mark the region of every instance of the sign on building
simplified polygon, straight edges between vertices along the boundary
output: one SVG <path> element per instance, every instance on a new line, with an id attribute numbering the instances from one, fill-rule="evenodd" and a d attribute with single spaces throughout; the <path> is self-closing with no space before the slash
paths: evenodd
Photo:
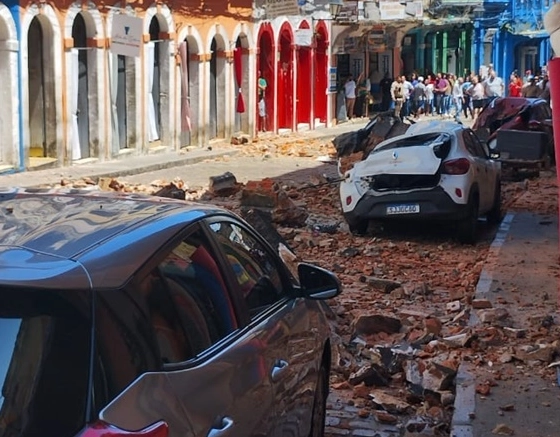
<path id="1" fill-rule="evenodd" d="M 423 18 L 423 6 L 422 1 L 416 0 L 403 3 L 396 1 L 380 1 L 379 4 L 380 16 L 381 20 L 394 20 L 415 19 L 419 19 Z"/>
<path id="2" fill-rule="evenodd" d="M 336 93 L 338 89 L 337 76 L 337 67 L 329 67 L 329 92 L 332 93 Z"/>
<path id="3" fill-rule="evenodd" d="M 313 33 L 312 29 L 305 29 L 301 28 L 303 29 L 296 29 L 294 33 L 294 37 L 295 43 L 297 46 L 308 47 L 312 45 L 313 37 Z"/>
<path id="4" fill-rule="evenodd" d="M 139 57 L 142 43 L 142 20 L 143 19 L 123 14 L 115 14 L 113 17 L 111 35 L 111 44 L 110 49 L 113 54 L 135 57 Z"/>
<path id="5" fill-rule="evenodd" d="M 266 11 L 266 15 L 268 19 L 271 19 L 280 16 L 288 16 L 299 15 L 299 6 L 297 0 L 265 0 L 264 4 Z"/>

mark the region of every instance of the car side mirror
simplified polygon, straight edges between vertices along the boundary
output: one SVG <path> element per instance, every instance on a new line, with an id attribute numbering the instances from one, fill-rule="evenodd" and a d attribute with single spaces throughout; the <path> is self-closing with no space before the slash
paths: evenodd
<path id="1" fill-rule="evenodd" d="M 490 153 L 490 159 L 496 160 L 500 158 L 501 155 L 499 151 L 495 150 L 492 150 Z"/>
<path id="2" fill-rule="evenodd" d="M 298 264 L 298 273 L 300 285 L 301 286 L 300 293 L 301 297 L 304 297 L 319 300 L 332 298 L 340 294 L 342 290 L 341 283 L 334 273 L 311 264 L 303 263 Z"/>

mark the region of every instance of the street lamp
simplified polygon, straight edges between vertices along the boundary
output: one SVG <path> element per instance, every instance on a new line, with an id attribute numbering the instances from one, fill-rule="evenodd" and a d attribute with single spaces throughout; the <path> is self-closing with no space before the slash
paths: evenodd
<path id="1" fill-rule="evenodd" d="M 336 19 L 340 12 L 344 4 L 343 0 L 330 0 L 329 5 L 329 10 L 332 17 Z"/>

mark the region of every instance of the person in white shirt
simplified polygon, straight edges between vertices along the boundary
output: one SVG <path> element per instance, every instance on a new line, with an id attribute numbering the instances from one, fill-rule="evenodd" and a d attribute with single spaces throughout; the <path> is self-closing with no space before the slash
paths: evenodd
<path id="1" fill-rule="evenodd" d="M 403 105 L 404 96 L 404 92 L 402 84 L 402 77 L 398 75 L 391 85 L 391 89 L 390 89 L 392 101 L 394 102 L 394 116 L 401 118 L 401 112 Z"/>
<path id="2" fill-rule="evenodd" d="M 350 119 L 354 118 L 354 107 L 356 99 L 356 83 L 351 75 L 350 75 L 344 85 L 344 89 L 346 102 L 347 117 Z"/>
<path id="3" fill-rule="evenodd" d="M 425 86 L 424 95 L 425 93 L 425 115 L 433 115 L 434 95 L 434 84 L 432 80 L 429 77 L 424 80 Z"/>
<path id="4" fill-rule="evenodd" d="M 485 92 L 483 84 L 480 82 L 480 78 L 478 76 L 474 76 L 472 79 L 471 95 L 473 111 L 473 117 L 476 118 L 479 114 L 484 106 L 486 100 L 485 97 Z"/>
<path id="5" fill-rule="evenodd" d="M 494 69 L 490 70 L 488 78 L 484 82 L 485 95 L 490 101 L 496 98 L 504 96 L 505 85 L 502 78 L 498 77 Z"/>
<path id="6" fill-rule="evenodd" d="M 455 111 L 454 117 L 456 121 L 458 121 L 462 110 L 463 102 L 463 78 L 459 77 L 454 81 L 454 84 L 452 90 L 453 107 Z"/>
<path id="7" fill-rule="evenodd" d="M 407 79 L 404 74 L 402 77 L 403 99 L 404 98 L 403 102 L 402 117 L 406 117 L 410 116 L 411 111 L 410 104 L 411 98 L 414 88 L 411 82 Z"/>

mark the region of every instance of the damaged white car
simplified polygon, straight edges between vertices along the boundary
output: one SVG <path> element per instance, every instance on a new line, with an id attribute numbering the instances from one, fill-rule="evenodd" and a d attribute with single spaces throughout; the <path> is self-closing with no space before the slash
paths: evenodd
<path id="1" fill-rule="evenodd" d="M 489 222 L 496 223 L 501 220 L 501 166 L 496 153 L 491 155 L 487 146 L 481 142 L 471 129 L 460 124 L 448 121 L 431 121 L 413 124 L 404 134 L 379 143 L 364 160 L 358 162 L 345 174 L 340 186 L 340 194 L 343 213 L 351 231 L 355 233 L 366 233 L 370 220 L 393 220 L 398 219 L 451 221 L 457 224 L 458 238 L 462 243 L 475 243 L 478 217 L 485 215 Z"/>

